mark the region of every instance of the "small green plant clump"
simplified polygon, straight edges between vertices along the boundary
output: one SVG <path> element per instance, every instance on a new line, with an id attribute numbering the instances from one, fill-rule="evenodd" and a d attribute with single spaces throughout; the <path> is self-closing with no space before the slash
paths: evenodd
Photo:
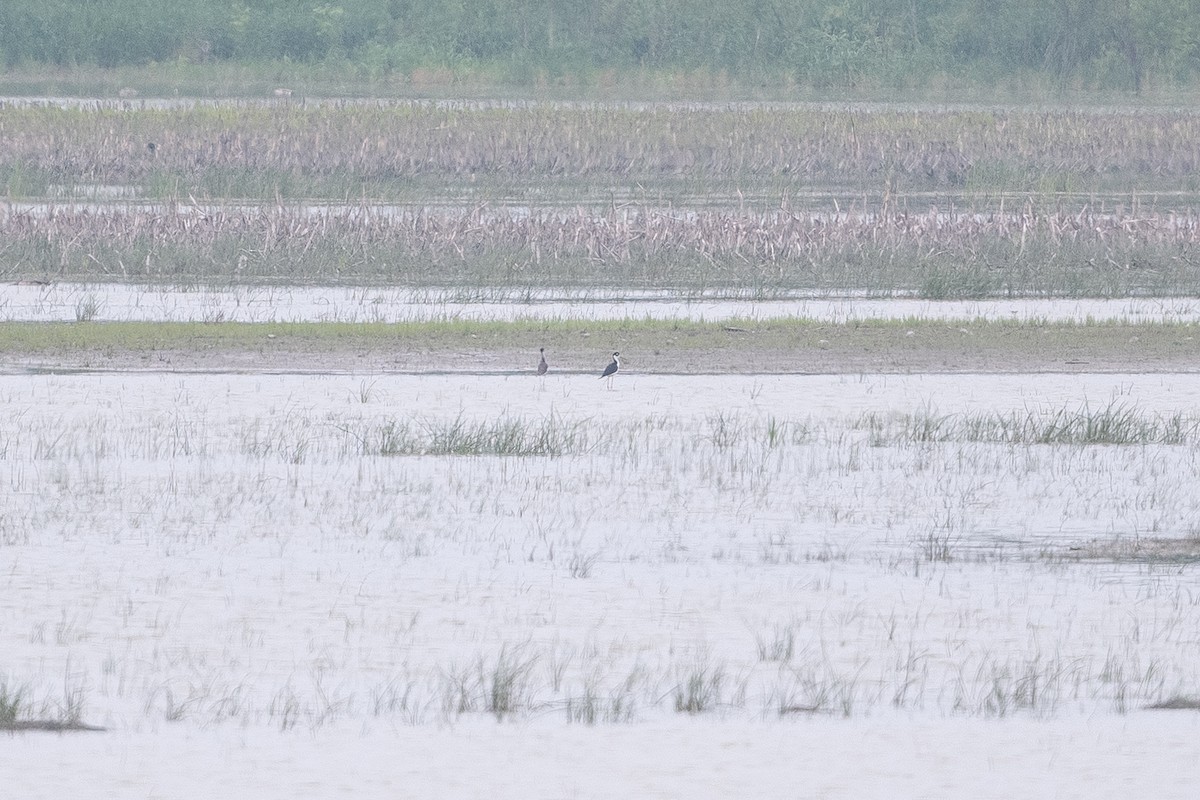
<path id="1" fill-rule="evenodd" d="M 1163 414 L 1148 413 L 1135 406 L 1114 401 L 1100 408 L 1093 408 L 1086 404 L 1076 409 L 1062 408 L 1047 412 L 1029 411 L 1004 414 L 942 414 L 929 410 L 906 416 L 901 420 L 897 435 L 900 440 L 922 443 L 957 441 L 993 442 L 1011 444 L 1110 445 L 1184 444 L 1195 440 L 1200 427 L 1200 420 L 1182 412 Z M 873 443 L 882 444 L 890 438 L 881 420 L 871 420 Z"/>
<path id="2" fill-rule="evenodd" d="M 554 457 L 580 452 L 588 445 L 583 426 L 550 416 L 539 421 L 511 418 L 488 421 L 472 421 L 460 416 L 450 421 L 432 420 L 415 423 L 392 420 L 358 429 L 342 428 L 364 455 L 401 456 L 499 456 L 514 457 L 545 456 Z"/>

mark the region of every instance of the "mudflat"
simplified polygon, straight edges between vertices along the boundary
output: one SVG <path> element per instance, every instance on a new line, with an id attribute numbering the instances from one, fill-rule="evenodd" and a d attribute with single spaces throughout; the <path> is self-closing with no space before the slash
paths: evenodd
<path id="1" fill-rule="evenodd" d="M 599 373 L 614 350 L 621 351 L 625 371 L 655 374 L 899 373 L 1200 372 L 1200 348 L 1194 324 L 1127 324 L 889 321 L 828 324 L 809 321 L 770 320 L 759 323 L 630 322 L 578 323 L 333 324 L 15 323 L 0 325 L 0 369 L 7 371 L 128 370 L 333 373 L 392 372 L 535 373 L 539 348 L 544 347 L 552 372 Z"/>

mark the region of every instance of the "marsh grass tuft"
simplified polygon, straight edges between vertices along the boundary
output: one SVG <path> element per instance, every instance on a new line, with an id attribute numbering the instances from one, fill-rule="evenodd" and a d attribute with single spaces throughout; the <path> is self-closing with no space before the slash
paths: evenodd
<path id="1" fill-rule="evenodd" d="M 634 687 L 641 679 L 640 672 L 636 669 L 616 686 L 604 692 L 600 686 L 600 679 L 595 675 L 590 675 L 584 679 L 581 694 L 568 696 L 565 706 L 567 722 L 591 725 L 602 723 L 627 723 L 633 721 L 636 713 L 637 705 Z"/>
<path id="2" fill-rule="evenodd" d="M 1085 405 L 1077 411 L 1060 410 L 1039 423 L 1029 418 L 1011 420 L 1010 433 L 1005 436 L 1006 440 L 1030 441 L 1041 444 L 1181 444 L 1191 439 L 1197 430 L 1198 421 L 1177 413 L 1166 416 L 1146 414 L 1133 406 L 1114 402 L 1101 409 L 1092 409 Z"/>
<path id="3" fill-rule="evenodd" d="M 532 672 L 537 662 L 537 655 L 529 655 L 524 647 L 509 648 L 505 645 L 500 651 L 495 660 L 489 663 L 482 659 L 479 663 L 480 680 L 485 692 L 484 710 L 500 719 L 527 707 L 530 703 L 530 684 Z"/>
<path id="4" fill-rule="evenodd" d="M 501 720 L 532 707 L 532 680 L 539 657 L 527 644 L 512 646 L 505 644 L 492 659 L 480 654 L 472 669 L 451 667 L 441 672 L 443 712 L 451 716 L 482 712 L 490 714 Z"/>
<path id="5" fill-rule="evenodd" d="M 812 433 L 807 426 L 795 421 L 782 420 L 772 415 L 766 421 L 762 428 L 763 443 L 769 448 L 775 448 L 785 444 L 800 444 L 807 441 Z"/>
<path id="6" fill-rule="evenodd" d="M 795 652 L 795 631 L 793 626 L 789 625 L 784 626 L 776 625 L 770 636 L 756 635 L 756 647 L 759 661 L 787 663 L 791 660 Z"/>
<path id="7" fill-rule="evenodd" d="M 27 687 L 10 685 L 7 681 L 0 681 L 0 729 L 11 729 L 25 714 Z"/>
<path id="8" fill-rule="evenodd" d="M 828 662 L 788 667 L 790 681 L 777 689 L 774 698 L 774 709 L 780 717 L 799 714 L 830 714 L 839 713 L 844 717 L 850 717 L 858 701 L 865 699 L 861 697 L 860 678 L 862 667 L 849 674 L 843 674 L 833 668 Z"/>
<path id="9" fill-rule="evenodd" d="M 369 380 L 364 379 L 359 383 L 355 398 L 360 404 L 367 404 L 371 402 L 374 397 L 375 393 L 376 380 Z"/>
<path id="10" fill-rule="evenodd" d="M 103 309 L 103 302 L 94 295 L 88 294 L 77 301 L 75 307 L 75 318 L 76 322 L 89 322 L 95 320 L 100 314 Z"/>
<path id="11" fill-rule="evenodd" d="M 494 420 L 470 421 L 461 415 L 453 420 L 426 420 L 414 423 L 394 420 L 352 428 L 348 426 L 338 427 L 363 455 L 402 456 L 490 456 L 523 457 L 543 456 L 556 457 L 584 451 L 589 444 L 581 423 L 569 423 L 554 415 L 535 420 L 508 418 Z"/>
<path id="12" fill-rule="evenodd" d="M 601 553 L 585 553 L 576 551 L 572 556 L 568 565 L 569 573 L 572 578 L 585 579 L 591 577 L 595 565 L 599 559 Z"/>
<path id="13" fill-rule="evenodd" d="M 1084 667 L 1081 663 L 1067 659 L 1051 658 L 1035 655 L 1025 660 L 996 661 L 989 657 L 982 660 L 973 679 L 969 683 L 978 694 L 972 695 L 964 690 L 968 683 L 961 680 L 957 683 L 955 706 L 960 711 L 994 717 L 1006 717 L 1018 712 L 1037 714 L 1051 714 L 1077 682 Z"/>
<path id="14" fill-rule="evenodd" d="M 871 430 L 871 443 L 878 446 L 894 441 L 904 441 L 923 444 L 956 441 L 1016 444 L 1091 445 L 1178 445 L 1193 441 L 1200 429 L 1200 419 L 1180 412 L 1163 415 L 1145 411 L 1134 405 L 1113 401 L 1104 407 L 1094 408 L 1086 404 L 1075 409 L 1062 408 L 1047 412 L 1029 411 L 1004 414 L 940 414 L 930 409 L 899 417 L 894 427 L 874 415 L 864 418 L 863 424 Z"/>
<path id="15" fill-rule="evenodd" d="M 581 695 L 568 697 L 565 708 L 568 722 L 593 725 L 601 719 L 603 700 L 597 689 L 595 680 L 591 678 L 585 680 Z"/>
<path id="16" fill-rule="evenodd" d="M 694 715 L 710 711 L 720 702 L 723 685 L 726 679 L 726 673 L 722 666 L 703 661 L 686 670 L 674 690 L 674 705 L 676 712 Z"/>
<path id="17" fill-rule="evenodd" d="M 51 732 L 90 731 L 103 731 L 104 728 L 83 723 L 84 708 L 86 697 L 82 686 L 71 682 L 68 671 L 62 699 L 57 701 L 46 700 L 37 705 L 31 701 L 29 687 L 22 685 L 14 685 L 5 679 L 0 679 L 0 731 L 47 731 Z"/>
<path id="18" fill-rule="evenodd" d="M 708 439 L 718 450 L 728 450 L 741 440 L 743 435 L 743 421 L 739 416 L 721 411 L 707 417 Z"/>

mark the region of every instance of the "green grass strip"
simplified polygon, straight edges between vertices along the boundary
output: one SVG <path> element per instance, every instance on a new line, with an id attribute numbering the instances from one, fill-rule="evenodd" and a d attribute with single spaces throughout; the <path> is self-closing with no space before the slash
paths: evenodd
<path id="1" fill-rule="evenodd" d="M 1005 350 L 1046 343 L 1140 350 L 1167 342 L 1180 347 L 1194 340 L 1198 327 L 1187 323 L 1044 322 L 925 320 L 874 320 L 833 323 L 803 319 L 751 320 L 733 319 L 716 322 L 642 319 L 599 321 L 552 320 L 486 321 L 445 321 L 382 323 L 301 322 L 297 323 L 105 322 L 0 323 L 0 350 L 28 352 L 116 348 L 139 350 L 202 348 L 254 349 L 269 343 L 333 350 L 403 343 L 432 348 L 472 344 L 481 349 L 520 347 L 552 337 L 564 340 L 583 339 L 631 341 L 668 349 L 816 346 L 886 345 L 898 349 L 920 346 L 958 349 L 999 348 Z"/>

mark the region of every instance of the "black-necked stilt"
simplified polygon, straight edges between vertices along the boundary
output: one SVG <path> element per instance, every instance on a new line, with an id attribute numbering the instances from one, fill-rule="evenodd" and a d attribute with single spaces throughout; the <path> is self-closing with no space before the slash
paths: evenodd
<path id="1" fill-rule="evenodd" d="M 618 373 L 620 367 L 619 352 L 613 352 L 612 357 L 612 362 L 608 364 L 601 375 L 601 379 L 608 379 L 608 381 L 611 389 L 612 377 Z"/>
<path id="2" fill-rule="evenodd" d="M 537 373 L 539 376 L 547 374 L 548 366 L 544 356 L 544 347 L 539 348 L 540 357 L 540 361 L 537 367 Z"/>

